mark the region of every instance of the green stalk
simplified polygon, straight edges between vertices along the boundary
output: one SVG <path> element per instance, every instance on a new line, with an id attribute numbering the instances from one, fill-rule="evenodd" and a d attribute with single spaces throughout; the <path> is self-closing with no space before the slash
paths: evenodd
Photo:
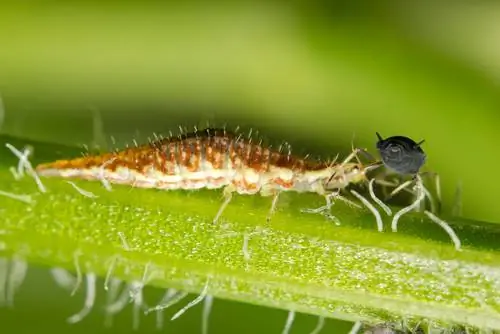
<path id="1" fill-rule="evenodd" d="M 268 225 L 265 219 L 271 203 L 268 198 L 257 196 L 235 196 L 217 225 L 211 222 L 221 203 L 221 193 L 217 191 L 164 191 L 137 189 L 127 186 L 113 186 L 112 191 L 107 191 L 99 182 L 75 181 L 76 185 L 94 194 L 96 198 L 85 197 L 62 179 L 42 179 L 48 191 L 41 194 L 30 176 L 16 181 L 8 169 L 17 165 L 17 159 L 4 145 L 8 142 L 21 150 L 27 144 L 34 146 L 33 164 L 58 158 L 78 156 L 78 149 L 41 143 L 34 143 L 3 136 L 0 140 L 0 191 L 18 194 L 29 194 L 34 201 L 30 204 L 6 197 L 1 198 L 0 242 L 5 256 L 17 255 L 31 263 L 91 272 L 103 277 L 109 275 L 128 281 L 141 281 L 146 269 L 147 284 L 159 287 L 171 287 L 198 294 L 206 286 L 209 294 L 215 297 L 330 317 L 374 323 L 399 320 L 416 321 L 423 319 L 448 325 L 454 323 L 483 328 L 500 329 L 500 249 L 497 241 L 500 237 L 500 227 L 495 224 L 454 219 L 448 221 L 462 241 L 462 251 L 457 251 L 446 233 L 436 224 L 423 215 L 414 213 L 402 216 L 397 233 L 390 232 L 390 217 L 384 216 L 385 232 L 377 232 L 374 216 L 368 210 L 348 207 L 339 202 L 331 210 L 342 223 L 338 226 L 319 215 L 300 213 L 300 209 L 321 206 L 324 199 L 314 194 L 285 194 L 280 198 L 279 209 Z"/>

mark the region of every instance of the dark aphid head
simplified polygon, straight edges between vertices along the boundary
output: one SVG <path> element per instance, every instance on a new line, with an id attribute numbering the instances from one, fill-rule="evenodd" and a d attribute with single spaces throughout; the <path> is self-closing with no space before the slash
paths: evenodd
<path id="1" fill-rule="evenodd" d="M 426 159 L 426 155 L 420 145 L 425 141 L 423 140 L 418 143 L 407 137 L 401 136 L 395 136 L 383 139 L 379 133 L 377 133 L 378 140 L 376 147 L 380 154 L 382 161 L 387 168 L 403 175 L 416 175 L 425 163 Z"/>

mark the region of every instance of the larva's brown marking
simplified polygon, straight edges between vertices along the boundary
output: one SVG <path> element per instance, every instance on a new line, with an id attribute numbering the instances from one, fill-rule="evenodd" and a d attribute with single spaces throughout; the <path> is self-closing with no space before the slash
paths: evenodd
<path id="1" fill-rule="evenodd" d="M 80 178 L 90 180 L 104 180 L 117 184 L 130 184 L 136 187 L 166 189 L 195 189 L 204 188 L 213 189 L 225 187 L 224 194 L 226 199 L 216 217 L 217 220 L 235 192 L 242 194 L 254 194 L 259 192 L 264 196 L 274 196 L 273 204 L 270 213 L 274 212 L 278 196 L 281 191 L 314 192 L 326 197 L 332 191 L 341 190 L 350 184 L 366 180 L 364 167 L 359 163 L 350 162 L 356 155 L 355 151 L 342 163 L 327 163 L 294 156 L 289 152 L 276 151 L 231 132 L 222 129 L 208 128 L 204 130 L 186 133 L 176 137 L 172 136 L 141 146 L 126 149 L 121 151 L 94 156 L 83 157 L 70 160 L 61 160 L 37 166 L 37 171 L 40 175 L 68 178 Z"/>

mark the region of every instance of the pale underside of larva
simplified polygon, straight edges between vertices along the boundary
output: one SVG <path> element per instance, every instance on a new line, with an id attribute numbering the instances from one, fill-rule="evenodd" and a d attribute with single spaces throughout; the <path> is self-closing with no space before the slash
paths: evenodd
<path id="1" fill-rule="evenodd" d="M 270 195 L 278 191 L 315 192 L 323 195 L 330 190 L 344 189 L 350 182 L 359 182 L 365 178 L 360 165 L 353 163 L 337 164 L 312 161 L 269 149 L 223 130 L 215 129 L 207 129 L 181 136 L 168 138 L 142 146 L 111 153 L 68 160 L 63 160 L 39 165 L 36 172 L 40 175 L 50 177 L 75 178 L 91 180 L 105 180 L 114 184 L 126 184 L 134 187 L 170 190 L 179 189 L 191 190 L 204 188 L 215 189 L 231 185 L 237 193 Z"/>

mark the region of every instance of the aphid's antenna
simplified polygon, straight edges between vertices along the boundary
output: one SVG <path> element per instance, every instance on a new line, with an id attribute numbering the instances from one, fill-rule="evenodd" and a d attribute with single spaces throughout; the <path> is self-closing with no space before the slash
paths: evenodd
<path id="1" fill-rule="evenodd" d="M 378 138 L 379 141 L 383 141 L 384 140 L 382 136 L 377 132 L 376 133 L 376 134 Z"/>
<path id="2" fill-rule="evenodd" d="M 424 140 L 419 141 L 421 142 L 416 143 L 416 146 L 419 147 L 425 142 L 425 138 Z"/>

